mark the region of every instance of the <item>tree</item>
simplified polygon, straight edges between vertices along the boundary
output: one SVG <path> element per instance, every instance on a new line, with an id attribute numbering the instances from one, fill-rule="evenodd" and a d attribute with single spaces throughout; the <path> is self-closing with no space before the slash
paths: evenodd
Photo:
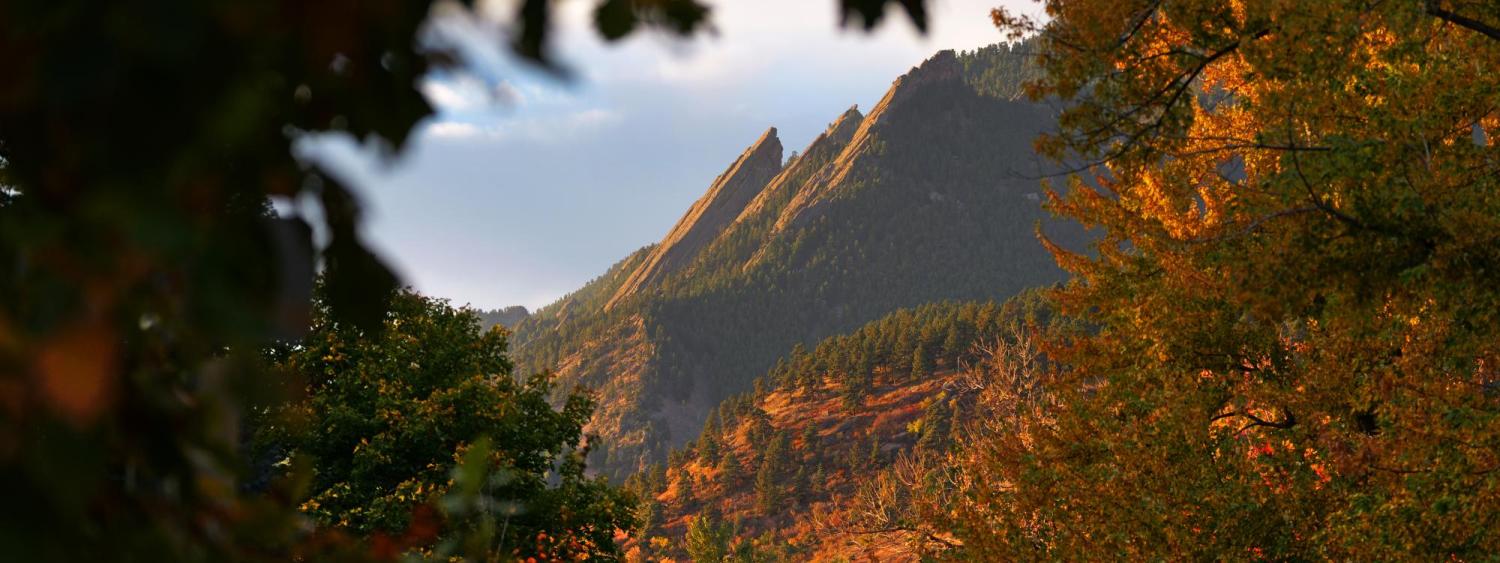
<path id="1" fill-rule="evenodd" d="M 944 357 L 949 359 L 950 364 L 954 362 L 964 351 L 964 349 L 967 344 L 962 336 L 959 325 L 956 322 L 949 325 L 944 337 L 942 347 Z"/>
<path id="2" fill-rule="evenodd" d="M 696 562 L 721 562 L 730 554 L 730 545 L 734 535 L 732 527 L 726 522 L 721 522 L 707 514 L 699 514 L 692 519 L 688 526 L 685 538 L 686 548 L 690 558 Z"/>
<path id="3" fill-rule="evenodd" d="M 910 377 L 912 381 L 921 381 L 926 379 L 931 373 L 931 366 L 927 355 L 925 346 L 919 345 L 913 350 L 912 356 Z"/>
<path id="4" fill-rule="evenodd" d="M 940 451 L 945 448 L 952 432 L 951 424 L 956 414 L 953 401 L 940 398 L 925 409 L 920 419 L 921 427 L 917 445 L 919 449 L 934 451 Z"/>
<path id="5" fill-rule="evenodd" d="M 783 481 L 787 475 L 789 439 L 784 432 L 777 432 L 766 448 L 759 467 L 754 484 L 757 505 L 763 513 L 771 514 L 779 508 L 780 503 L 784 497 L 785 484 Z"/>
<path id="6" fill-rule="evenodd" d="M 694 482 L 694 475 L 690 472 L 684 469 L 679 471 L 676 481 L 676 488 L 674 494 L 679 507 L 684 507 L 691 506 L 696 500 L 696 488 Z"/>
<path id="7" fill-rule="evenodd" d="M 726 490 L 735 485 L 741 477 L 742 468 L 741 463 L 731 448 L 725 448 L 724 452 L 719 464 L 720 473 L 719 478 Z"/>
<path id="8" fill-rule="evenodd" d="M 698 441 L 697 448 L 698 457 L 706 465 L 719 457 L 719 425 L 716 424 L 715 417 L 711 414 L 702 432 Z"/>
<path id="9" fill-rule="evenodd" d="M 342 322 L 378 328 L 398 279 L 361 241 L 359 204 L 352 189 L 294 159 L 292 145 L 304 132 L 341 131 L 397 154 L 413 125 L 432 112 L 417 86 L 428 71 L 459 71 L 457 49 L 424 40 L 420 30 L 436 6 L 449 15 L 473 2 L 280 3 L 178 0 L 103 8 L 92 2 L 20 0 L 0 4 L 0 140 L 0 340 L 0 483 L 0 496 L 8 500 L 0 518 L 11 558 L 26 560 L 286 559 L 301 539 L 295 507 L 264 491 L 292 483 L 250 483 L 235 427 L 247 416 L 287 401 L 258 355 L 268 343 L 297 339 L 305 331 L 314 271 L 320 263 L 327 278 L 326 307 Z M 592 24 L 608 40 L 647 27 L 688 34 L 707 24 L 708 7 L 692 0 L 640 2 L 600 0 Z M 545 0 L 519 1 L 505 39 L 516 53 L 544 63 L 554 4 Z M 868 29 L 881 20 L 887 0 L 839 0 L 843 15 Z M 306 217 L 275 218 L 268 199 L 307 197 L 320 209 Z M 925 28 L 923 2 L 901 3 L 917 27 Z M 314 226 L 330 235 L 326 247 L 314 247 Z"/>
<path id="10" fill-rule="evenodd" d="M 536 538 L 549 538 L 552 558 L 618 554 L 613 542 L 613 530 L 634 528 L 634 499 L 600 479 L 585 478 L 580 445 L 581 429 L 592 413 L 592 399 L 578 391 L 568 394 L 560 411 L 550 407 L 551 385 L 545 372 L 520 381 L 511 375 L 503 330 L 480 331 L 476 314 L 405 290 L 394 296 L 382 331 L 368 331 L 335 321 L 320 300 L 315 308 L 311 333 L 276 362 L 279 368 L 306 381 L 306 400 L 291 405 L 261 428 L 261 443 L 288 449 L 288 457 L 310 456 L 314 466 L 309 494 L 301 508 L 322 525 L 360 534 L 404 534 L 423 507 L 452 491 L 455 451 L 477 454 L 472 479 L 487 480 L 482 492 L 500 506 L 515 507 L 515 515 L 506 515 L 506 535 L 493 538 L 489 548 L 502 553 L 529 553 L 543 545 Z"/>
<path id="11" fill-rule="evenodd" d="M 1028 415 L 1031 439 L 995 437 L 990 472 L 1008 487 L 991 498 L 1038 534 L 1028 537 L 1002 525 L 962 526 L 964 549 L 979 558 L 1026 559 L 1160 558 L 1189 559 L 1238 554 L 1274 559 L 1469 559 L 1500 550 L 1500 531 L 1479 523 L 1499 519 L 1500 394 L 1495 393 L 1500 287 L 1491 282 L 1500 260 L 1500 155 L 1493 140 L 1500 127 L 1500 74 L 1475 71 L 1500 64 L 1493 2 L 1317 3 L 1047 1 L 1051 22 L 1041 25 L 997 11 L 996 20 L 1019 33 L 1035 31 L 1044 75 L 1028 88 L 1033 96 L 1064 100 L 1060 131 L 1038 142 L 1052 156 L 1089 164 L 1090 184 L 1075 178 L 1065 195 L 1051 195 L 1052 209 L 1105 232 L 1091 256 L 1054 247 L 1056 256 L 1078 279 L 1053 295 L 1060 312 L 1093 325 L 1055 335 L 1047 354 L 1068 365 L 1051 390 L 1060 406 L 1044 415 Z"/>

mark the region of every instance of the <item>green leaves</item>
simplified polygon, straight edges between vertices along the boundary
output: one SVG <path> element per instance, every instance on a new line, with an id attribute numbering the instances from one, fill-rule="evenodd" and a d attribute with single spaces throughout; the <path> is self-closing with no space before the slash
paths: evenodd
<path id="1" fill-rule="evenodd" d="M 620 39 L 634 31 L 640 23 L 663 28 L 680 35 L 688 35 L 708 24 L 710 8 L 693 0 L 603 0 L 594 11 L 595 27 L 604 38 L 611 41 Z"/>
<path id="2" fill-rule="evenodd" d="M 883 20 L 886 12 L 887 4 L 896 4 L 900 6 L 911 20 L 918 30 L 925 33 L 927 29 L 927 12 L 925 2 L 921 0 L 840 0 L 840 12 L 845 23 L 852 19 L 857 19 L 859 24 L 866 30 L 871 30 Z"/>
<path id="3" fill-rule="evenodd" d="M 519 381 L 511 376 L 503 331 L 480 332 L 475 314 L 453 308 L 445 302 L 402 291 L 393 293 L 383 331 L 370 331 L 338 321 L 322 306 L 304 345 L 284 359 L 281 366 L 309 380 L 307 401 L 288 406 L 286 414 L 306 413 L 297 431 L 278 435 L 282 446 L 315 459 L 315 477 L 303 510 L 325 527 L 358 533 L 402 536 L 405 548 L 435 547 L 440 554 L 467 554 L 476 560 L 513 552 L 566 558 L 615 553 L 612 531 L 632 528 L 634 503 L 628 496 L 604 482 L 586 478 L 578 447 L 582 427 L 592 413 L 592 402 L 581 393 L 570 393 L 559 411 L 550 406 L 551 380 L 543 373 Z M 446 523 L 439 529 L 429 522 L 432 507 L 440 507 Z"/>

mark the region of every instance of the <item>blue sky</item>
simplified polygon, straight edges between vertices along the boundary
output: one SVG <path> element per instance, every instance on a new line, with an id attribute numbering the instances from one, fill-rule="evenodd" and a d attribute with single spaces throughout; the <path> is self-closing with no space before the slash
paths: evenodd
<path id="1" fill-rule="evenodd" d="M 710 0 L 716 33 L 687 40 L 641 33 L 621 43 L 605 44 L 587 27 L 589 2 L 561 1 L 562 19 L 553 49 L 572 77 L 561 81 L 511 60 L 496 48 L 500 18 L 474 18 L 452 13 L 433 17 L 430 41 L 449 41 L 466 52 L 466 71 L 430 76 L 421 86 L 438 113 L 420 126 L 405 151 L 391 163 L 379 160 L 372 149 L 335 133 L 306 138 L 298 147 L 301 158 L 325 163 L 360 191 L 368 214 L 363 234 L 409 283 L 422 292 L 483 308 L 520 304 L 534 309 L 574 290 L 635 249 L 660 239 L 717 175 L 767 127 L 777 126 L 786 151 L 800 150 L 850 105 L 872 106 L 895 78 L 939 49 L 973 49 L 1002 39 L 989 23 L 988 10 L 1002 3 L 1031 13 L 1033 4 L 1019 0 L 933 0 L 930 34 L 920 37 L 902 14 L 893 12 L 874 34 L 838 28 L 835 0 Z M 485 3 L 481 11 L 507 13 L 506 0 Z"/>

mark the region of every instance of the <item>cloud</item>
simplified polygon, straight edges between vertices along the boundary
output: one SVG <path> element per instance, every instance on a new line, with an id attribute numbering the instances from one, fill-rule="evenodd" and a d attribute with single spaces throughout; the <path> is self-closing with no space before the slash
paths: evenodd
<path id="1" fill-rule="evenodd" d="M 770 62 L 764 58 L 758 58 L 747 48 L 736 46 L 726 46 L 714 49 L 695 49 L 680 53 L 669 53 L 659 58 L 655 66 L 656 78 L 669 85 L 686 86 L 707 86 L 747 79 L 758 74 Z"/>
<path id="2" fill-rule="evenodd" d="M 499 81 L 490 85 L 471 74 L 452 75 L 428 77 L 422 81 L 419 87 L 424 96 L 441 113 L 462 113 L 518 107 L 526 103 L 527 99 L 518 89 L 506 81 Z"/>
<path id="3" fill-rule="evenodd" d="M 602 41 L 592 24 L 594 1 L 558 2 L 551 45 L 564 73 L 549 73 L 509 55 L 507 33 L 519 0 L 475 0 L 472 4 L 483 17 L 471 17 L 465 4 L 446 0 L 431 20 L 424 46 L 449 48 L 463 64 L 428 77 L 420 86 L 437 111 L 418 131 L 398 159 L 382 166 L 374 149 L 345 135 L 310 137 L 297 153 L 302 160 L 324 163 L 366 195 L 371 239 L 420 290 L 488 307 L 518 304 L 537 305 L 578 287 L 638 246 L 658 239 L 736 155 L 767 126 L 776 125 L 788 149 L 801 147 L 852 103 L 873 104 L 886 91 L 890 81 L 940 48 L 970 49 L 1002 39 L 986 14 L 1000 4 L 1032 14 L 1039 8 L 1029 0 L 930 0 L 931 28 L 922 37 L 895 7 L 874 34 L 839 27 L 837 0 L 708 0 L 716 32 L 683 40 L 661 31 L 641 32 L 615 44 Z"/>
<path id="4" fill-rule="evenodd" d="M 581 136 L 590 135 L 619 122 L 622 117 L 615 112 L 600 108 L 590 108 L 553 116 L 535 116 L 501 120 L 484 124 L 467 121 L 447 120 L 434 121 L 425 126 L 421 132 L 424 137 L 434 140 L 444 141 L 527 142 L 553 144 L 573 140 Z"/>

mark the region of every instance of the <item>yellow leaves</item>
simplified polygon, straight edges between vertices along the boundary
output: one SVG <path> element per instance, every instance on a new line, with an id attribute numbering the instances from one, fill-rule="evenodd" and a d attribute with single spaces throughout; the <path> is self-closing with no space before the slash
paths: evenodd
<path id="1" fill-rule="evenodd" d="M 85 320 L 64 328 L 44 339 L 39 345 L 35 360 L 34 374 L 40 395 L 54 411 L 76 427 L 90 426 L 108 406 L 113 392 L 117 365 L 118 343 L 113 330 L 101 320 Z"/>

